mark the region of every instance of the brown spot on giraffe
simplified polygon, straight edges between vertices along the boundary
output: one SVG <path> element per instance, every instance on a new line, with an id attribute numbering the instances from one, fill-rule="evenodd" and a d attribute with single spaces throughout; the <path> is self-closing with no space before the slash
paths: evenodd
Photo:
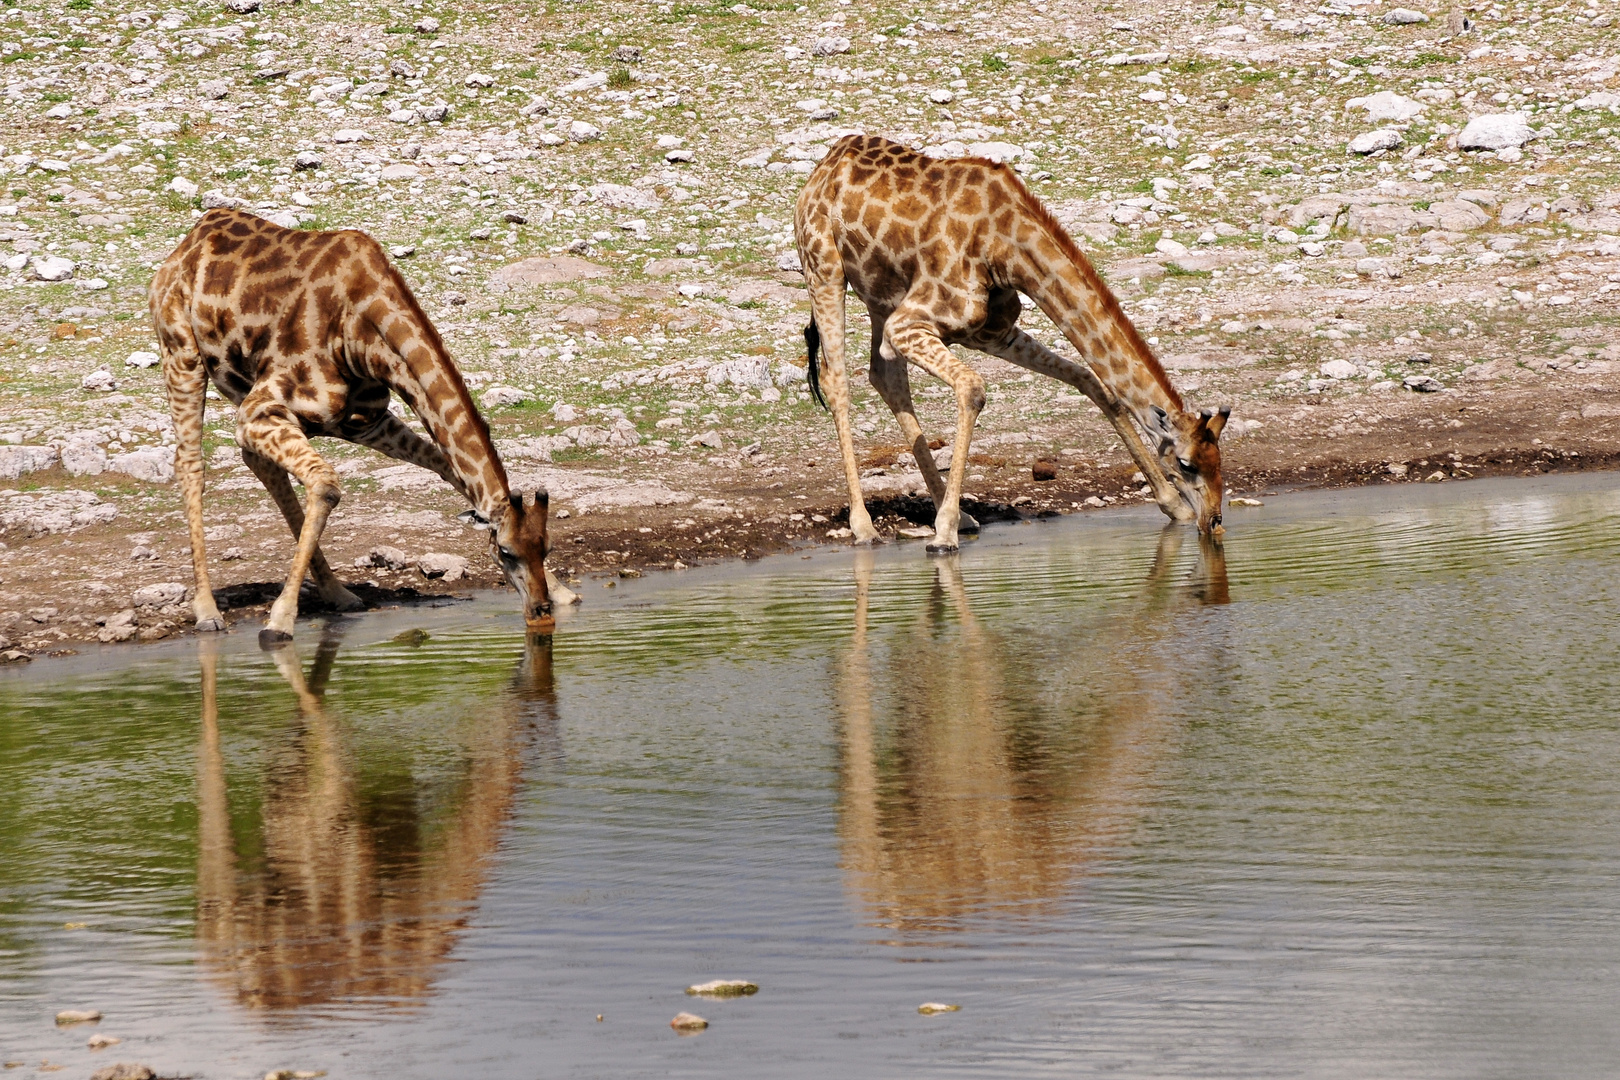
<path id="1" fill-rule="evenodd" d="M 360 605 L 332 572 L 318 546 L 321 533 L 341 494 L 336 473 L 309 445 L 313 434 L 342 437 L 436 472 L 465 495 L 489 525 L 492 553 L 519 592 L 531 629 L 549 633 L 553 590 L 545 572 L 547 499 L 543 490 L 529 503 L 512 491 L 487 429 L 439 335 L 377 243 L 358 231 L 311 234 L 279 227 L 240 210 L 214 209 L 204 214 L 154 275 L 149 295 L 177 437 L 176 464 L 184 497 L 197 586 L 194 607 L 200 630 L 224 628 L 209 585 L 203 532 L 201 439 L 206 387 L 211 380 L 237 407 L 237 437 L 246 464 L 260 477 L 298 539 L 298 549 L 261 639 L 282 640 L 293 632 L 299 586 L 308 572 L 324 598 L 342 608 Z M 431 437 L 423 440 L 387 411 L 389 392 L 397 391 L 418 414 Z M 287 474 L 305 485 L 308 505 L 300 505 Z"/>
<path id="2" fill-rule="evenodd" d="M 1218 436 L 1229 411 L 1191 415 L 1153 353 L 1069 235 L 1006 165 L 982 159 L 932 160 L 878 136 L 852 135 L 836 141 L 807 180 L 796 207 L 796 236 L 812 303 L 812 325 L 807 329 L 812 387 L 821 395 L 816 355 L 825 346 L 825 397 L 833 414 L 851 498 L 850 524 L 858 542 L 877 538 L 862 501 L 851 429 L 845 355 L 844 292 L 851 287 L 873 315 L 872 384 L 885 398 L 913 449 L 937 507 L 933 550 L 955 550 L 960 519 L 959 502 L 974 422 L 984 400 L 983 379 L 948 350 L 953 343 L 980 350 L 1070 383 L 1098 404 L 1153 487 L 1162 509 L 1176 519 L 1195 518 L 1201 531 L 1217 531 L 1222 517 Z M 945 380 L 956 393 L 959 415 L 949 480 L 940 478 L 912 406 L 906 367 L 909 362 Z M 1019 292 L 1030 298 L 1061 328 L 1082 359 L 1063 358 L 1017 328 Z"/>

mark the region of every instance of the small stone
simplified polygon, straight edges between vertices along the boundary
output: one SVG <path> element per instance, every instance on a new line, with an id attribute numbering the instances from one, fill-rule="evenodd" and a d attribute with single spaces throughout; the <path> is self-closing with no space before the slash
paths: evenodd
<path id="1" fill-rule="evenodd" d="M 711 429 L 694 436 L 687 441 L 687 445 L 707 447 L 713 449 L 724 449 L 724 440 L 717 431 Z"/>
<path id="2" fill-rule="evenodd" d="M 98 1010 L 70 1010 L 61 1010 L 56 1014 L 55 1021 L 58 1025 L 67 1025 L 91 1022 L 99 1022 L 102 1018 L 102 1013 Z"/>
<path id="3" fill-rule="evenodd" d="M 113 391 L 117 389 L 117 383 L 112 374 L 104 368 L 100 368 L 85 375 L 81 381 L 81 389 L 90 392 L 104 393 Z"/>
<path id="4" fill-rule="evenodd" d="M 448 103 L 443 101 L 417 106 L 416 111 L 418 117 L 425 122 L 441 122 L 446 119 L 450 110 Z"/>
<path id="5" fill-rule="evenodd" d="M 1261 500 L 1243 497 L 1233 497 L 1228 500 L 1228 505 L 1234 507 L 1257 507 L 1265 505 Z"/>
<path id="6" fill-rule="evenodd" d="M 828 36 L 817 39 L 811 46 L 812 55 L 820 57 L 835 55 L 849 52 L 852 47 L 852 40 L 846 37 L 834 36 Z"/>
<path id="7" fill-rule="evenodd" d="M 930 1015 L 942 1013 L 960 1011 L 961 1005 L 929 1002 L 918 1006 L 918 1013 L 925 1015 Z"/>
<path id="8" fill-rule="evenodd" d="M 97 1070 L 91 1074 L 91 1080 L 154 1080 L 156 1074 L 148 1065 L 134 1063 L 117 1063 Z M 253 3 L 253 9 L 257 9 L 259 0 L 227 0 L 230 4 L 245 3 Z"/>
<path id="9" fill-rule="evenodd" d="M 1474 117 L 1457 137 L 1457 147 L 1461 150 L 1486 150 L 1499 151 L 1510 148 L 1517 148 L 1536 137 L 1523 113 L 1502 113 Z"/>
<path id="10" fill-rule="evenodd" d="M 580 143 L 599 140 L 602 136 L 601 129 L 584 120 L 575 120 L 570 123 L 568 131 L 568 137 L 570 141 Z"/>
<path id="11" fill-rule="evenodd" d="M 666 162 L 672 164 L 692 162 L 695 158 L 694 151 L 687 149 L 673 149 L 665 152 L 665 158 Z"/>
<path id="12" fill-rule="evenodd" d="M 481 403 L 485 409 L 493 409 L 522 404 L 533 399 L 531 394 L 513 387 L 502 385 L 494 385 L 484 392 L 481 398 Z"/>
<path id="13" fill-rule="evenodd" d="M 1346 109 L 1362 109 L 1366 111 L 1369 119 L 1376 121 L 1402 122 L 1415 118 L 1425 110 L 1424 103 L 1390 91 L 1381 91 L 1365 97 L 1350 99 L 1346 104 Z"/>
<path id="14" fill-rule="evenodd" d="M 108 469 L 149 483 L 167 484 L 173 482 L 175 475 L 172 451 L 150 447 L 110 457 L 108 461 Z"/>
<path id="15" fill-rule="evenodd" d="M 1386 128 L 1360 134 L 1350 141 L 1347 148 L 1350 153 L 1365 155 L 1382 150 L 1390 150 L 1401 146 L 1404 141 L 1399 131 Z"/>
<path id="16" fill-rule="evenodd" d="M 947 89 L 940 88 L 930 91 L 929 98 L 931 102 L 938 104 L 948 104 L 954 100 L 953 92 Z"/>
<path id="17" fill-rule="evenodd" d="M 411 564 L 404 551 L 397 547 L 386 545 L 379 545 L 372 548 L 369 554 L 364 557 L 364 561 L 357 560 L 357 567 L 366 565 L 396 571 L 408 569 Z"/>
<path id="18" fill-rule="evenodd" d="M 240 208 L 246 206 L 242 200 L 219 189 L 213 189 L 201 195 L 200 204 L 204 210 L 218 208 Z"/>
<path id="19" fill-rule="evenodd" d="M 300 171 L 314 170 L 321 168 L 324 162 L 322 156 L 312 151 L 305 150 L 297 153 L 294 159 L 294 169 Z"/>
<path id="20" fill-rule="evenodd" d="M 156 353 L 148 351 L 134 351 L 125 360 L 126 366 L 143 369 L 154 367 L 160 363 L 160 356 Z"/>
<path id="21" fill-rule="evenodd" d="M 755 994 L 759 988 L 757 984 L 743 980 L 715 980 L 688 986 L 685 991 L 688 995 L 714 997 L 733 997 Z"/>
<path id="22" fill-rule="evenodd" d="M 425 630 L 418 628 L 413 628 L 402 632 L 396 635 L 391 639 L 393 643 L 406 645 L 412 647 L 418 647 L 430 639 L 430 634 Z"/>
<path id="23" fill-rule="evenodd" d="M 493 234 L 493 230 L 488 225 L 471 229 L 468 234 L 468 238 L 474 240 L 489 240 Z"/>
<path id="24" fill-rule="evenodd" d="M 416 560 L 418 569 L 424 577 L 441 579 L 448 582 L 460 580 L 468 576 L 469 561 L 464 557 L 445 553 L 430 552 L 422 555 Z"/>
<path id="25" fill-rule="evenodd" d="M 259 11 L 261 7 L 261 0 L 225 0 L 224 6 L 235 14 L 244 15 Z"/>
<path id="26" fill-rule="evenodd" d="M 188 590 L 184 584 L 176 582 L 166 582 L 147 586 L 136 590 L 132 597 L 132 603 L 135 608 L 160 608 L 185 601 Z"/>
<path id="27" fill-rule="evenodd" d="M 1402 380 L 1403 385 L 1409 390 L 1426 393 L 1439 391 L 1443 389 L 1443 385 L 1439 381 L 1428 375 L 1409 375 Z"/>
<path id="28" fill-rule="evenodd" d="M 524 225 L 528 224 L 528 217 L 522 212 L 515 210 L 507 210 L 502 213 L 502 220 L 509 224 L 520 225 Z"/>
<path id="29" fill-rule="evenodd" d="M 64 102 L 56 105 L 46 111 L 44 115 L 48 118 L 55 119 L 65 119 L 73 116 L 73 109 L 68 103 Z"/>
<path id="30" fill-rule="evenodd" d="M 1352 378 L 1359 372 L 1354 364 L 1344 359 L 1333 359 L 1322 363 L 1319 367 L 1320 373 L 1336 380 L 1344 380 Z"/>
<path id="31" fill-rule="evenodd" d="M 379 178 L 386 181 L 416 179 L 420 174 L 420 170 L 416 165 L 409 163 L 393 163 L 382 168 L 379 173 Z"/>
<path id="32" fill-rule="evenodd" d="M 372 140 L 370 134 L 362 129 L 348 128 L 350 129 L 340 129 L 332 134 L 332 142 L 340 144 L 356 143 Z"/>
<path id="33" fill-rule="evenodd" d="M 103 1049 L 109 1046 L 116 1045 L 123 1041 L 121 1038 L 104 1034 L 98 1033 L 93 1035 L 88 1039 L 87 1044 L 90 1049 L 95 1050 Z"/>
<path id="34" fill-rule="evenodd" d="M 428 34 L 436 33 L 440 29 L 441 23 L 438 18 L 431 16 L 425 16 L 415 23 L 413 28 L 417 33 Z"/>
<path id="35" fill-rule="evenodd" d="M 1032 466 L 1032 479 L 1039 482 L 1050 481 L 1057 479 L 1057 468 L 1055 463 L 1047 461 L 1035 461 Z"/>
<path id="36" fill-rule="evenodd" d="M 415 111 L 411 109 L 397 109 L 392 111 L 387 115 L 390 122 L 401 124 L 409 124 L 419 119 Z"/>
<path id="37" fill-rule="evenodd" d="M 406 258 L 413 256 L 416 250 L 414 245 L 398 245 L 391 248 L 390 253 L 395 259 Z"/>
<path id="38" fill-rule="evenodd" d="M 694 1032 L 706 1029 L 709 1025 L 707 1020 L 697 1015 L 685 1012 L 679 1012 L 670 1022 L 670 1026 L 679 1032 Z"/>
<path id="39" fill-rule="evenodd" d="M 1167 238 L 1160 238 L 1155 244 L 1155 250 L 1173 258 L 1180 258 L 1189 254 L 1188 248 L 1177 241 Z"/>
<path id="40" fill-rule="evenodd" d="M 615 47 L 611 54 L 611 59 L 621 64 L 635 64 L 640 62 L 642 57 L 642 49 L 638 46 L 620 45 Z"/>
<path id="41" fill-rule="evenodd" d="M 198 85 L 198 91 L 205 98 L 211 100 L 220 100 L 228 95 L 230 88 L 229 83 L 222 79 L 204 81 Z"/>
<path id="42" fill-rule="evenodd" d="M 1391 463 L 1386 465 L 1385 471 L 1391 475 L 1398 478 L 1403 478 L 1407 476 L 1409 472 L 1409 466 L 1404 463 Z"/>
<path id="43" fill-rule="evenodd" d="M 48 282 L 60 282 L 72 279 L 76 266 L 74 260 L 52 255 L 35 255 L 30 257 L 29 263 L 35 279 Z"/>
<path id="44" fill-rule="evenodd" d="M 1388 25 L 1405 25 L 1420 24 L 1429 22 L 1430 18 L 1427 14 L 1412 9 L 1402 8 L 1394 8 L 1385 14 L 1380 21 Z"/>

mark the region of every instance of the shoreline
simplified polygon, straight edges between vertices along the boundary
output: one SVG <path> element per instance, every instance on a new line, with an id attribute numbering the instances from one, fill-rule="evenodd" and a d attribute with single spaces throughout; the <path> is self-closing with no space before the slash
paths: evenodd
<path id="1" fill-rule="evenodd" d="M 848 541 L 824 535 L 847 521 L 847 504 L 823 505 L 809 501 L 796 522 L 788 516 L 741 512 L 709 517 L 681 551 L 674 520 L 684 507 L 554 518 L 554 568 L 588 605 L 598 591 L 626 578 L 846 545 Z M 8 573 L 0 583 L 11 628 L 0 628 L 0 667 L 76 655 L 86 646 L 149 643 L 197 635 L 190 621 L 189 603 L 134 606 L 118 602 L 110 586 L 74 589 L 60 578 L 20 580 Z M 1399 484 L 1620 471 L 1620 448 L 1595 451 L 1538 446 L 1468 455 L 1437 454 L 1404 462 L 1323 460 L 1300 466 L 1261 466 L 1239 461 L 1227 469 L 1229 499 Z M 469 590 L 497 594 L 510 591 L 482 547 L 482 535 L 469 529 L 457 544 L 447 543 L 443 530 L 417 527 L 388 535 L 414 551 L 430 543 L 467 558 L 467 575 L 452 581 L 424 577 L 417 567 L 357 569 L 338 556 L 333 568 L 367 604 L 366 613 L 470 599 Z M 962 504 L 986 525 L 1154 504 L 1142 494 L 1112 496 L 1108 501 L 1084 493 L 1121 480 L 1125 465 L 1108 470 L 1066 470 L 1057 480 L 1036 482 L 1026 474 L 1012 498 L 980 497 Z M 257 580 L 230 580 L 233 560 L 220 563 L 211 556 L 216 598 L 233 632 L 249 632 L 260 623 L 281 584 L 272 574 Z M 868 496 L 868 507 L 887 544 L 922 538 L 898 530 L 926 528 L 934 511 L 927 495 Z M 76 533 L 64 546 L 87 553 L 128 536 L 107 525 L 105 539 Z M 156 560 L 172 582 L 190 586 L 189 553 L 180 564 Z M 306 587 L 299 618 L 329 614 Z M 1227 529 L 1242 528 L 1242 503 L 1228 507 Z M 127 634 L 116 616 L 132 611 Z M 282 566 L 293 545 L 287 534 Z"/>

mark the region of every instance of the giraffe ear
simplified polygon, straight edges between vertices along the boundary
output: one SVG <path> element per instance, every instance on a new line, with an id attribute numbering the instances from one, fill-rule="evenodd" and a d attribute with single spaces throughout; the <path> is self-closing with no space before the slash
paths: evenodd
<path id="1" fill-rule="evenodd" d="M 1231 407 L 1227 406 L 1218 410 L 1204 410 L 1201 416 L 1202 423 L 1211 441 L 1217 440 L 1231 414 Z"/>
<path id="2" fill-rule="evenodd" d="M 534 504 L 536 508 L 544 510 L 549 506 L 549 493 L 546 489 L 542 488 L 535 491 L 534 498 Z"/>
<path id="3" fill-rule="evenodd" d="M 1167 453 L 1175 445 L 1175 430 L 1167 412 L 1158 406 L 1154 406 L 1150 409 L 1145 426 L 1148 434 L 1156 441 L 1158 451 L 1161 455 Z"/>

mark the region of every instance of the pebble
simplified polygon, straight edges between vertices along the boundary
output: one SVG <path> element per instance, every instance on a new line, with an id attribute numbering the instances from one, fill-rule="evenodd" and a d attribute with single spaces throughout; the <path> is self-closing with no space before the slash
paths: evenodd
<path id="1" fill-rule="evenodd" d="M 1429 23 L 1430 17 L 1425 13 L 1411 9 L 1403 8 L 1395 8 L 1387 12 L 1380 21 L 1388 25 L 1407 25 Z"/>
<path id="2" fill-rule="evenodd" d="M 731 997 L 755 994 L 759 988 L 757 984 L 743 980 L 714 980 L 709 982 L 688 986 L 685 992 L 689 995 L 717 997 Z"/>
<path id="3" fill-rule="evenodd" d="M 84 376 L 81 381 L 81 389 L 90 392 L 98 392 L 102 393 L 111 392 L 117 389 L 117 383 L 111 372 L 104 368 L 100 368 Z"/>
<path id="4" fill-rule="evenodd" d="M 1401 382 L 1407 389 L 1417 392 L 1437 392 L 1443 389 L 1443 385 L 1433 377 L 1426 375 L 1411 375 L 1405 377 Z"/>
<path id="5" fill-rule="evenodd" d="M 312 151 L 305 150 L 297 153 L 294 159 L 294 169 L 300 171 L 314 170 L 321 168 L 324 162 L 321 155 Z"/>
<path id="6" fill-rule="evenodd" d="M 602 136 L 601 129 L 586 121 L 576 120 L 570 123 L 568 130 L 568 137 L 571 142 L 581 143 L 599 140 Z"/>
<path id="7" fill-rule="evenodd" d="M 441 579 L 447 582 L 458 581 L 468 576 L 469 562 L 465 557 L 444 553 L 430 552 L 422 555 L 416 560 L 417 568 L 425 578 Z"/>
<path id="8" fill-rule="evenodd" d="M 923 1003 L 918 1008 L 918 1013 L 926 1015 L 930 1015 L 942 1013 L 960 1011 L 961 1005 L 934 1002 Z"/>
<path id="9" fill-rule="evenodd" d="M 817 39 L 812 45 L 810 51 L 812 55 L 819 57 L 830 56 L 849 52 L 853 46 L 850 38 L 838 36 L 825 36 Z"/>
<path id="10" fill-rule="evenodd" d="M 97 1050 L 121 1043 L 123 1040 L 118 1037 L 98 1033 L 91 1036 L 87 1042 L 87 1046 L 93 1050 Z"/>
<path id="11" fill-rule="evenodd" d="M 1386 128 L 1360 134 L 1351 139 L 1347 148 L 1350 153 L 1366 155 L 1382 150 L 1389 150 L 1397 148 L 1403 144 L 1403 137 L 1399 131 Z"/>
<path id="12" fill-rule="evenodd" d="M 132 602 L 135 608 L 159 608 L 183 602 L 186 598 L 189 589 L 184 584 L 176 582 L 165 582 L 143 587 L 135 591 L 132 597 Z"/>
<path id="13" fill-rule="evenodd" d="M 496 409 L 520 404 L 533 400 L 533 395 L 513 387 L 502 385 L 495 385 L 486 390 L 481 397 L 481 403 L 485 409 Z"/>
<path id="14" fill-rule="evenodd" d="M 57 1025 L 66 1025 L 91 1022 L 99 1022 L 102 1018 L 102 1013 L 98 1010 L 76 1010 L 70 1009 L 60 1011 L 56 1014 L 55 1021 Z"/>
<path id="15" fill-rule="evenodd" d="M 29 258 L 30 267 L 36 280 L 51 282 L 60 282 L 72 279 L 77 265 L 72 259 L 51 255 L 34 255 Z"/>
<path id="16" fill-rule="evenodd" d="M 120 1062 L 97 1070 L 91 1074 L 91 1080 L 155 1080 L 156 1073 L 146 1064 Z M 259 0 L 251 0 L 256 9 Z M 242 0 L 229 0 L 234 4 Z"/>
<path id="17" fill-rule="evenodd" d="M 302 1070 L 283 1069 L 279 1070 L 272 1070 L 266 1073 L 264 1080 L 316 1080 L 327 1075 L 325 1070 Z"/>
<path id="18" fill-rule="evenodd" d="M 694 1032 L 706 1029 L 710 1025 L 707 1020 L 697 1015 L 685 1012 L 679 1012 L 670 1022 L 670 1026 L 680 1032 Z"/>
<path id="19" fill-rule="evenodd" d="M 395 571 L 407 570 L 411 564 L 404 551 L 397 547 L 386 545 L 379 545 L 372 548 L 368 555 L 356 559 L 355 563 L 356 567 L 377 567 Z"/>
<path id="20" fill-rule="evenodd" d="M 160 356 L 156 353 L 148 351 L 136 351 L 129 354 L 125 361 L 126 366 L 145 369 L 157 366 L 160 362 Z"/>
<path id="21" fill-rule="evenodd" d="M 413 28 L 417 33 L 428 34 L 434 34 L 440 29 L 441 23 L 438 18 L 431 16 L 424 16 L 415 23 Z"/>
<path id="22" fill-rule="evenodd" d="M 1516 149 L 1536 137 L 1523 113 L 1500 113 L 1473 117 L 1457 137 L 1457 147 L 1462 150 L 1493 150 Z"/>
<path id="23" fill-rule="evenodd" d="M 1228 505 L 1235 507 L 1257 507 L 1265 505 L 1261 500 L 1244 497 L 1233 497 L 1228 500 Z"/>
<path id="24" fill-rule="evenodd" d="M 1320 373 L 1336 380 L 1343 380 L 1354 378 L 1359 371 L 1354 364 L 1346 360 L 1337 358 L 1322 363 L 1319 367 Z"/>

